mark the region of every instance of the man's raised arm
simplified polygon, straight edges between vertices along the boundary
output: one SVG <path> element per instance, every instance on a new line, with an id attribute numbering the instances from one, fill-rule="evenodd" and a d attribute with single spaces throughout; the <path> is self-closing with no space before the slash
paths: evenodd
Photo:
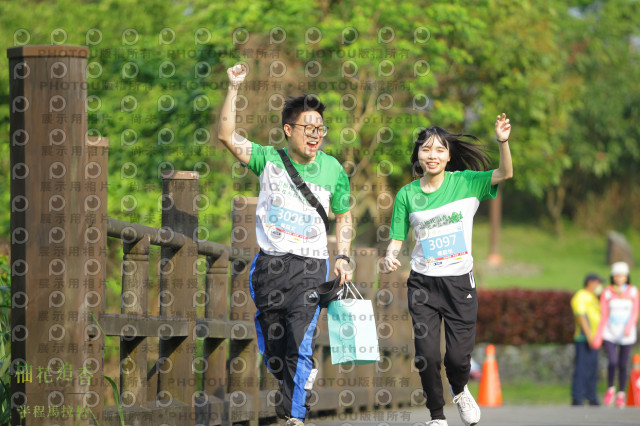
<path id="1" fill-rule="evenodd" d="M 235 132 L 236 112 L 235 104 L 238 93 L 239 86 L 244 80 L 247 74 L 247 69 L 242 65 L 236 65 L 226 70 L 230 82 L 227 93 L 220 115 L 218 134 L 218 138 L 241 163 L 248 164 L 251 156 L 252 145 L 247 139 Z"/>

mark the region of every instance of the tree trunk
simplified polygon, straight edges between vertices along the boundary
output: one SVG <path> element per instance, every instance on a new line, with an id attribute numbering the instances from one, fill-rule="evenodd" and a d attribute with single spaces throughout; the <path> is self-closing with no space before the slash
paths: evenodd
<path id="1" fill-rule="evenodd" d="M 553 222 L 556 235 L 561 239 L 563 236 L 563 232 L 562 213 L 565 201 L 566 191 L 563 186 L 559 186 L 551 189 L 547 192 L 546 203 L 548 212 L 549 212 Z"/>
<path id="2" fill-rule="evenodd" d="M 503 258 L 499 251 L 499 243 L 501 223 L 502 201 L 502 192 L 499 188 L 495 199 L 489 201 L 490 231 L 490 245 L 489 254 L 487 260 L 488 264 L 492 266 L 497 266 L 502 264 Z"/>

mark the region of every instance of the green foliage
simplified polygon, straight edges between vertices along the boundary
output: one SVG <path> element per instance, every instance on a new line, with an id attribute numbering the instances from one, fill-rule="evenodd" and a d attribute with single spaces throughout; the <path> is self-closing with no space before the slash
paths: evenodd
<path id="1" fill-rule="evenodd" d="M 122 405 L 119 392 L 116 384 L 113 379 L 107 376 L 103 376 L 109 383 L 112 389 L 114 399 L 116 400 L 116 404 L 118 408 L 118 412 L 120 423 L 123 426 L 125 425 L 125 421 L 124 416 Z"/>
<path id="2" fill-rule="evenodd" d="M 159 227 L 160 172 L 167 169 L 200 171 L 201 175 L 201 223 L 207 231 L 201 237 L 228 243 L 230 239 L 229 209 L 234 195 L 256 195 L 255 177 L 246 175 L 216 141 L 217 114 L 226 90 L 226 67 L 243 60 L 250 68 L 249 78 L 240 93 L 250 101 L 242 118 L 265 116 L 268 121 L 239 123 L 252 141 L 271 144 L 270 133 L 279 128 L 278 111 L 268 111 L 269 96 L 317 93 L 326 104 L 325 120 L 331 128 L 323 149 L 339 158 L 352 173 L 356 217 L 372 216 L 375 226 L 385 222 L 391 211 L 378 205 L 381 194 L 394 192 L 410 180 L 409 153 L 418 128 L 433 124 L 474 133 L 489 144 L 493 139 L 493 123 L 498 112 L 507 112 L 514 126 L 511 145 L 515 169 L 513 197 L 548 196 L 557 220 L 589 192 L 601 189 L 603 180 L 623 180 L 640 158 L 638 118 L 640 101 L 638 51 L 639 3 L 626 0 L 583 2 L 516 0 L 398 2 L 383 11 L 373 0 L 359 2 L 282 0 L 276 9 L 273 2 L 240 0 L 234 2 L 134 0 L 22 2 L 5 1 L 0 19 L 0 35 L 11 44 L 42 43 L 89 44 L 89 113 L 91 134 L 110 137 L 109 216 Z M 0 138 L 9 141 L 9 109 L 0 109 Z M 9 174 L 0 180 L 0 201 L 9 206 Z M 9 170 L 9 143 L 0 144 L 0 169 Z M 270 76 L 270 68 L 277 60 L 287 68 L 284 77 Z M 8 78 L 0 79 L 0 103 L 8 104 Z M 10 211 L 0 210 L 0 227 L 7 236 Z M 0 54 L 0 74 L 8 76 L 8 59 Z M 559 189 L 583 196 L 565 200 L 557 196 Z"/>
<path id="3" fill-rule="evenodd" d="M 210 22 L 205 22 L 202 12 L 188 14 L 189 6 L 183 3 L 116 1 L 81 3 L 62 1 L 55 4 L 39 2 L 35 10 L 16 3 L 7 4 L 7 13 L 3 14 L 2 31 L 6 39 L 12 39 L 14 31 L 24 27 L 30 34 L 30 44 L 49 44 L 51 32 L 60 27 L 66 32 L 67 44 L 86 44 L 88 40 L 102 40 L 91 45 L 88 70 L 90 134 L 110 137 L 109 216 L 160 227 L 159 200 L 161 193 L 161 170 L 195 170 L 200 172 L 201 191 L 208 199 L 201 200 L 201 224 L 210 230 L 208 239 L 229 242 L 230 224 L 227 219 L 233 195 L 231 174 L 217 171 L 230 169 L 232 164 L 230 156 L 217 155 L 212 134 L 211 108 L 221 102 L 221 92 L 208 89 L 219 84 L 210 80 L 210 68 L 221 70 L 221 59 L 232 46 L 223 28 L 211 27 Z M 194 44 L 194 31 L 198 28 L 209 28 L 212 40 L 205 44 Z M 2 144 L 0 155 L 4 171 L 9 169 L 8 144 Z M 1 133 L 8 135 L 8 114 L 4 109 L 0 116 Z M 9 205 L 8 177 L 0 183 L 0 194 Z M 1 80 L 0 95 L 8 105 L 8 87 L 6 78 Z M 8 231 L 9 212 L 5 209 L 0 215 L 0 227 Z M 116 16 L 137 16 L 135 21 L 124 22 Z M 7 58 L 2 58 L 0 66 L 8 75 Z M 170 27 L 166 23 L 170 17 L 174 18 Z M 161 36 L 165 40 L 174 41 L 160 44 Z"/>
<path id="4" fill-rule="evenodd" d="M 10 276 L 10 269 L 7 255 L 0 255 L 0 425 L 9 424 L 11 413 L 10 405 L 11 389 L 10 367 L 11 361 L 11 351 L 10 347 L 11 341 L 11 332 L 9 314 L 11 307 Z"/>

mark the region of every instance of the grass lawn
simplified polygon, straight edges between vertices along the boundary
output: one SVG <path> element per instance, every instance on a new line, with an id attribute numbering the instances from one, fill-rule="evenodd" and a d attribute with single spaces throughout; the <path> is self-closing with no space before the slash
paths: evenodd
<path id="1" fill-rule="evenodd" d="M 569 405 L 571 402 L 571 383 L 540 383 L 529 381 L 519 381 L 517 382 L 501 383 L 501 391 L 504 405 Z M 601 403 L 606 389 L 606 384 L 604 379 L 600 379 L 598 383 L 598 396 Z M 468 385 L 470 391 L 477 400 L 479 387 L 479 381 L 470 381 Z"/>
<path id="2" fill-rule="evenodd" d="M 582 287 L 582 280 L 587 273 L 596 272 L 608 280 L 610 267 L 606 263 L 607 240 L 606 235 L 586 232 L 572 224 L 566 223 L 564 238 L 559 238 L 547 229 L 537 228 L 531 225 L 503 224 L 500 235 L 500 253 L 503 257 L 503 264 L 499 266 L 489 266 L 486 261 L 489 250 L 489 224 L 485 221 L 477 221 L 474 225 L 473 241 L 474 269 L 476 280 L 480 288 L 507 288 L 514 287 L 532 289 L 559 289 L 575 291 Z M 634 230 L 623 233 L 635 251 L 636 258 L 640 245 L 640 231 Z M 640 277 L 640 261 L 631 270 L 631 276 Z"/>

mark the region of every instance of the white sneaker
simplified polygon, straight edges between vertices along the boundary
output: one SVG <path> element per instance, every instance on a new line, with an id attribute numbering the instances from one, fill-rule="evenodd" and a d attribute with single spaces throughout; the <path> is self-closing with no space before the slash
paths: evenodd
<path id="1" fill-rule="evenodd" d="M 285 422 L 285 426 L 304 426 L 304 422 L 301 420 L 297 418 L 290 418 Z"/>
<path id="2" fill-rule="evenodd" d="M 426 422 L 426 426 L 448 426 L 447 420 L 437 419 L 436 420 L 432 420 L 428 422 Z"/>
<path id="3" fill-rule="evenodd" d="M 467 426 L 473 426 L 479 423 L 481 414 L 479 406 L 469 391 L 467 386 L 465 384 L 464 390 L 453 398 L 453 402 L 457 405 L 460 416 L 463 422 Z"/>

